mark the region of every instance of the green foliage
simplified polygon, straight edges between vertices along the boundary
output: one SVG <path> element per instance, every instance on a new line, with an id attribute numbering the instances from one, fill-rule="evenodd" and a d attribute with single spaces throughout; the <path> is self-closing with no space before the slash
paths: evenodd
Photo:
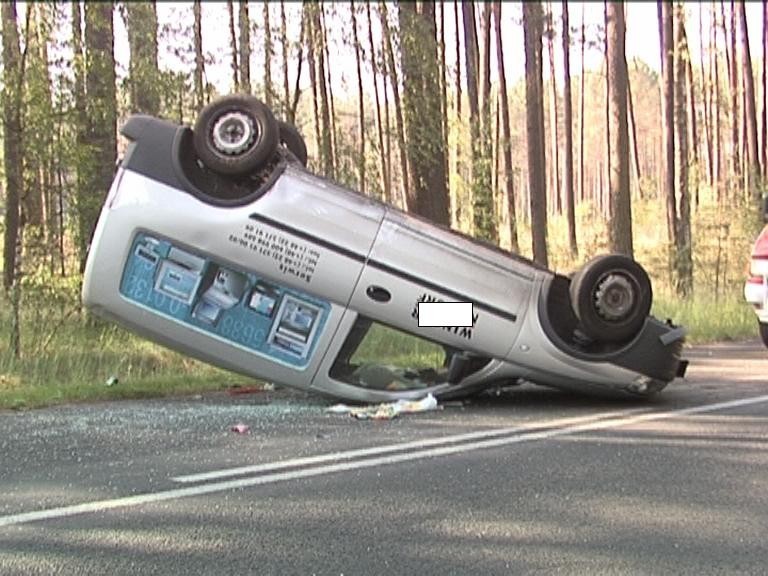
<path id="1" fill-rule="evenodd" d="M 95 323 L 81 314 L 77 298 L 79 280 L 75 277 L 67 279 L 45 278 L 42 271 L 40 277 L 27 277 L 23 300 L 22 340 L 24 351 L 20 360 L 14 357 L 5 340 L 0 343 L 0 408 L 22 408 L 76 401 L 182 394 L 217 389 L 246 381 L 246 379 L 189 359 L 132 335 L 112 324 Z M 0 324 L 7 325 L 9 312 L 6 300 L 0 298 Z M 119 381 L 111 387 L 106 382 L 113 376 Z"/>

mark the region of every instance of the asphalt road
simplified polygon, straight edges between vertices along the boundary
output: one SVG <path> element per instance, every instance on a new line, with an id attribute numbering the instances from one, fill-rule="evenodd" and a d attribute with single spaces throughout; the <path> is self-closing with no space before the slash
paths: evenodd
<path id="1" fill-rule="evenodd" d="M 526 386 L 467 404 L 384 422 L 361 421 L 325 412 L 328 401 L 286 391 L 234 396 L 219 394 L 194 398 L 61 407 L 24 413 L 0 412 L 0 574 L 321 575 L 620 574 L 764 574 L 768 560 L 768 352 L 752 342 L 691 349 L 689 374 L 652 401 L 605 401 Z M 248 435 L 230 431 L 235 423 L 251 426 Z"/>

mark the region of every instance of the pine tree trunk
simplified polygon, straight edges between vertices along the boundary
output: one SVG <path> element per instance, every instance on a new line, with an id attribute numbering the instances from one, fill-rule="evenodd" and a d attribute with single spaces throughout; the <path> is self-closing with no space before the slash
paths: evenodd
<path id="1" fill-rule="evenodd" d="M 586 82 L 585 61 L 585 46 L 586 42 L 585 33 L 585 25 L 584 10 L 582 5 L 580 49 L 580 68 L 581 72 L 580 83 L 579 110 L 579 198 L 582 203 L 586 199 L 584 183 L 585 179 L 584 175 L 585 157 L 584 151 L 585 137 L 585 125 L 584 121 L 585 105 L 585 86 Z"/>
<path id="2" fill-rule="evenodd" d="M 130 62 L 129 71 L 131 111 L 157 116 L 160 110 L 157 32 L 158 27 L 155 1 L 150 2 L 127 2 L 125 6 L 126 22 L 130 52 Z"/>
<path id="3" fill-rule="evenodd" d="M 729 42 L 730 48 L 730 58 L 728 58 L 728 49 L 726 49 L 726 56 L 729 60 L 729 69 L 731 105 L 730 115 L 731 121 L 731 149 L 730 153 L 731 159 L 731 184 L 735 185 L 741 178 L 742 173 L 741 168 L 740 153 L 739 130 L 739 119 L 741 118 L 739 104 L 741 97 L 739 87 L 738 70 L 736 52 L 736 12 L 733 0 L 731 0 L 731 18 Z M 725 18 L 723 18 L 724 22 L 725 28 Z"/>
<path id="4" fill-rule="evenodd" d="M 358 94 L 358 132 L 359 142 L 358 159 L 357 163 L 358 167 L 358 187 L 361 192 L 365 194 L 366 184 L 366 167 L 365 144 L 365 113 L 362 69 L 361 60 L 361 47 L 358 34 L 355 0 L 351 0 L 350 4 L 350 8 L 353 38 L 353 44 L 355 52 Z"/>
<path id="5" fill-rule="evenodd" d="M 404 121 L 400 91 L 390 28 L 388 22 L 387 8 L 385 2 L 380 2 L 379 6 L 382 31 L 386 53 L 386 61 L 388 70 L 387 75 L 391 84 L 394 101 L 396 119 L 396 128 L 399 152 L 402 187 L 401 201 L 403 207 L 408 207 L 408 199 L 411 194 L 409 180 L 409 172 L 407 158 L 407 152 L 405 140 Z"/>
<path id="6" fill-rule="evenodd" d="M 625 52 L 625 40 L 626 32 L 623 2 L 608 2 L 607 7 L 607 43 L 609 98 L 608 103 L 610 122 L 611 143 L 610 150 L 610 208 L 609 239 L 611 251 L 632 256 L 633 252 L 629 162 L 630 153 L 629 145 L 627 104 L 628 100 L 627 87 L 627 66 Z"/>
<path id="7" fill-rule="evenodd" d="M 714 73 L 714 80 L 712 84 L 712 97 L 714 102 L 713 125 L 713 178 L 716 189 L 716 196 L 719 204 L 723 201 L 722 177 L 723 173 L 721 133 L 722 135 L 721 120 L 720 77 L 720 61 L 719 52 L 717 44 L 717 31 L 720 27 L 718 27 L 716 2 L 713 0 L 711 4 L 711 9 L 713 21 L 712 24 L 713 29 L 712 34 L 713 39 L 711 48 Z"/>
<path id="8" fill-rule="evenodd" d="M 503 159 L 503 171 L 505 186 L 505 194 L 508 213 L 511 251 L 515 253 L 519 252 L 519 244 L 517 226 L 517 217 L 515 205 L 514 174 L 512 160 L 511 137 L 509 106 L 507 87 L 506 71 L 504 61 L 503 38 L 501 31 L 501 22 L 502 2 L 498 1 L 493 3 L 494 28 L 496 37 L 496 53 L 499 83 L 499 90 L 502 136 L 501 146 Z"/>
<path id="9" fill-rule="evenodd" d="M 677 209 L 675 195 L 675 117 L 674 47 L 672 8 L 669 3 L 660 0 L 658 4 L 660 35 L 660 46 L 662 66 L 662 128 L 664 147 L 664 170 L 663 195 L 666 205 L 667 231 L 669 245 L 671 252 L 677 244 Z"/>
<path id="10" fill-rule="evenodd" d="M 563 87 L 564 113 L 564 144 L 563 179 L 565 209 L 568 226 L 568 237 L 569 251 L 572 258 L 576 258 L 578 254 L 578 248 L 576 234 L 574 185 L 573 180 L 573 131 L 570 59 L 570 44 L 569 13 L 567 0 L 562 0 L 562 23 L 563 73 L 564 83 Z M 497 26 L 497 38 L 500 38 L 500 30 Z"/>
<path id="11" fill-rule="evenodd" d="M 693 193 L 688 195 L 692 197 L 694 207 L 697 207 L 699 202 L 699 192 L 700 172 L 698 148 L 699 139 L 699 135 L 697 123 L 695 97 L 695 87 L 689 51 L 687 49 L 688 43 L 687 36 L 683 27 L 682 34 L 683 41 L 686 47 L 685 76 L 687 95 L 687 105 L 686 109 L 687 117 L 689 147 L 688 145 L 689 158 L 688 162 L 689 168 L 689 185 L 693 185 Z M 691 168 L 695 172 L 691 176 Z"/>
<path id="12" fill-rule="evenodd" d="M 711 72 L 708 79 L 705 69 L 704 51 L 703 5 L 699 4 L 699 35 L 700 43 L 699 47 L 700 61 L 700 72 L 702 81 L 704 133 L 705 133 L 704 142 L 707 173 L 707 181 L 710 187 L 714 185 L 713 170 L 712 146 L 711 127 L 710 120 L 711 116 L 712 102 L 710 96 L 709 84 L 711 83 Z"/>
<path id="13" fill-rule="evenodd" d="M 116 159 L 116 101 L 115 68 L 113 41 L 113 3 L 109 2 L 85 3 L 86 94 L 86 134 L 87 150 L 82 162 L 84 179 L 82 193 L 77 200 L 78 227 L 79 233 L 78 243 L 81 269 L 84 265 L 88 245 L 104 199 L 111 185 Z"/>
<path id="14" fill-rule="evenodd" d="M 286 118 L 289 118 L 291 113 L 291 100 L 289 74 L 289 58 L 290 46 L 287 33 L 287 20 L 285 8 L 285 0 L 280 0 L 280 35 L 282 63 L 283 95 L 283 112 Z M 293 122 L 294 118 L 288 121 Z M 299 44 L 302 44 L 301 39 Z"/>
<path id="15" fill-rule="evenodd" d="M 23 136 L 21 128 L 23 76 L 17 19 L 16 1 L 0 3 L 2 15 L 3 81 L 3 143 L 5 186 L 4 240 L 3 259 L 3 286 L 6 291 L 11 291 L 16 282 L 17 243 L 19 238 L 20 218 L 20 199 L 22 191 L 23 143 Z M 19 329 L 12 327 L 11 339 L 18 341 Z M 12 344 L 15 353 L 20 347 Z"/>
<path id="16" fill-rule="evenodd" d="M 761 159 L 762 175 L 764 180 L 768 180 L 768 2 L 763 2 L 763 22 L 762 45 L 762 112 L 761 135 Z"/>
<path id="17" fill-rule="evenodd" d="M 550 112 L 549 116 L 550 122 L 550 195 L 551 199 L 550 210 L 555 214 L 562 214 L 562 209 L 560 179 L 559 136 L 559 117 L 557 97 L 557 87 L 555 61 L 554 46 L 555 31 L 551 3 L 548 1 L 548 15 L 546 19 L 548 24 L 545 34 L 547 39 L 547 47 L 549 66 L 550 82 Z"/>
<path id="18" fill-rule="evenodd" d="M 274 55 L 272 36 L 272 32 L 270 22 L 270 11 L 269 2 L 265 1 L 263 4 L 263 19 L 264 41 L 264 52 L 265 56 L 264 65 L 264 101 L 267 106 L 272 108 L 274 91 L 273 87 L 271 66 Z M 315 33 L 319 30 L 318 26 Z"/>
<path id="19" fill-rule="evenodd" d="M 250 23 L 248 5 L 247 0 L 239 0 L 239 66 L 240 88 L 243 93 L 251 93 L 250 68 L 251 51 L 250 38 Z"/>
<path id="20" fill-rule="evenodd" d="M 442 119 L 440 99 L 434 96 L 440 92 L 440 75 L 436 37 L 435 8 L 434 2 L 425 1 L 420 3 L 400 3 L 399 8 L 399 42 L 401 49 L 401 68 L 403 76 L 403 107 L 405 118 L 406 146 L 410 171 L 410 195 L 408 199 L 408 210 L 443 225 L 450 226 L 450 213 L 445 162 L 446 145 L 442 137 Z"/>
<path id="21" fill-rule="evenodd" d="M 305 11 L 302 11 L 300 27 L 300 35 L 298 45 L 298 51 L 296 59 L 297 67 L 294 90 L 292 100 L 290 98 L 290 91 L 288 81 L 288 62 L 289 46 L 286 30 L 282 30 L 284 51 L 283 56 L 283 63 L 284 87 L 286 98 L 286 113 L 287 121 L 291 123 L 295 123 L 299 100 L 301 94 L 300 90 L 304 60 L 304 54 L 305 40 L 309 32 L 308 20 L 305 16 Z M 284 4 L 282 10 L 284 15 Z"/>
<path id="22" fill-rule="evenodd" d="M 474 2 L 463 2 L 462 9 L 465 39 L 465 64 L 467 72 L 467 87 L 470 109 L 470 132 L 472 156 L 471 169 L 471 180 L 474 235 L 494 243 L 498 243 L 498 234 L 495 221 L 493 197 L 491 183 L 490 131 L 489 90 L 486 86 L 487 80 L 481 76 L 486 75 L 485 64 L 481 65 L 481 61 L 475 21 Z M 483 37 L 483 46 L 487 40 Z M 485 62 L 485 53 L 482 60 Z"/>
<path id="23" fill-rule="evenodd" d="M 320 108 L 320 100 L 317 73 L 316 44 L 315 37 L 317 33 L 312 12 L 317 9 L 313 3 L 305 3 L 303 6 L 303 13 L 302 17 L 305 22 L 308 66 L 312 96 L 312 101 L 313 121 L 315 137 L 315 144 L 318 156 L 319 167 L 324 171 L 327 169 L 326 151 L 322 134 L 323 128 L 321 121 Z"/>
<path id="24" fill-rule="evenodd" d="M 678 4 L 674 7 L 675 17 L 674 33 L 675 41 L 674 62 L 675 90 L 675 141 L 676 193 L 680 206 L 677 233 L 676 258 L 676 292 L 680 298 L 687 298 L 693 292 L 691 227 L 690 220 L 690 198 L 688 186 L 689 146 L 688 139 L 686 105 L 686 79 L 689 57 L 685 32 L 684 7 Z"/>
<path id="25" fill-rule="evenodd" d="M 446 52 L 445 35 L 445 3 L 441 1 L 436 4 L 438 11 L 436 18 L 440 23 L 439 35 L 437 39 L 438 45 L 438 56 L 440 75 L 440 93 L 441 97 L 440 101 L 441 107 L 442 129 L 442 140 L 445 144 L 446 148 L 444 156 L 446 161 L 444 170 L 447 176 L 449 170 L 448 163 L 449 152 L 448 147 L 448 109 L 447 86 Z"/>
<path id="26" fill-rule="evenodd" d="M 227 0 L 227 5 L 229 29 L 230 43 L 231 66 L 233 83 L 233 92 L 240 92 L 240 83 L 238 57 L 238 53 L 234 12 L 233 0 Z"/>
<path id="27" fill-rule="evenodd" d="M 528 184 L 530 201 L 532 248 L 534 261 L 546 267 L 548 266 L 547 238 L 547 211 L 546 182 L 543 177 L 545 166 L 543 108 L 542 51 L 543 17 L 540 1 L 523 3 L 523 19 L 525 54 L 526 84 L 526 127 L 528 158 Z"/>
<path id="28" fill-rule="evenodd" d="M 634 105 L 631 87 L 631 80 L 629 74 L 627 77 L 627 86 L 629 130 L 631 149 L 632 154 L 631 157 L 638 197 L 643 199 L 642 180 L 642 174 L 640 164 L 636 125 L 634 110 Z"/>
<path id="29" fill-rule="evenodd" d="M 378 66 L 375 46 L 373 38 L 372 26 L 371 7 L 369 2 L 365 2 L 367 23 L 368 25 L 368 37 L 370 56 L 370 61 L 373 80 L 376 110 L 376 128 L 377 132 L 380 173 L 380 181 L 382 198 L 387 202 L 391 202 L 391 192 L 388 178 L 387 157 L 385 153 L 384 132 L 385 128 L 383 123 L 378 82 Z"/>
<path id="30" fill-rule="evenodd" d="M 194 0 L 193 4 L 194 22 L 194 38 L 195 64 L 194 75 L 195 97 L 195 106 L 197 113 L 206 105 L 206 99 L 204 83 L 204 62 L 202 44 L 202 29 L 201 6 L 200 0 Z"/>
<path id="31" fill-rule="evenodd" d="M 743 76 L 744 92 L 744 116 L 746 124 L 746 172 L 748 183 L 748 190 L 753 198 L 759 198 L 761 193 L 759 185 L 761 171 L 758 147 L 757 118 L 755 100 L 754 80 L 747 25 L 745 6 L 743 2 L 738 2 L 738 11 L 741 45 L 741 72 Z"/>
<path id="32" fill-rule="evenodd" d="M 321 44 L 320 49 L 323 56 L 321 66 L 325 71 L 326 92 L 329 108 L 329 122 L 326 129 L 330 132 L 331 148 L 330 146 L 332 163 L 334 167 L 334 173 L 338 172 L 341 161 L 338 156 L 337 135 L 337 119 L 335 105 L 335 100 L 331 73 L 332 69 L 327 32 L 325 21 L 325 5 L 321 2 L 319 6 L 320 24 L 320 40 Z"/>

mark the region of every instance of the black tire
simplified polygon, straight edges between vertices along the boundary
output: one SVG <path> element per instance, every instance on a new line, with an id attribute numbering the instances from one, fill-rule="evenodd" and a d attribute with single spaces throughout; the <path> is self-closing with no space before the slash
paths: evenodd
<path id="1" fill-rule="evenodd" d="M 288 122 L 278 121 L 280 134 L 280 141 L 296 158 L 305 168 L 307 166 L 308 156 L 307 147 L 304 138 L 296 127 Z"/>
<path id="2" fill-rule="evenodd" d="M 765 346 L 768 347 L 768 323 L 759 322 L 759 333 L 762 341 Z"/>
<path id="3" fill-rule="evenodd" d="M 244 176 L 260 168 L 275 154 L 279 141 L 279 127 L 270 109 L 258 99 L 249 95 L 232 95 L 217 99 L 206 106 L 199 114 L 195 125 L 193 142 L 196 153 L 205 166 L 211 170 L 225 176 Z"/>
<path id="4" fill-rule="evenodd" d="M 573 277 L 570 286 L 571 304 L 584 334 L 595 341 L 606 342 L 620 342 L 630 339 L 638 333 L 644 324 L 650 312 L 652 301 L 652 289 L 650 280 L 645 270 L 634 260 L 623 255 L 613 254 L 596 257 L 584 265 Z"/>

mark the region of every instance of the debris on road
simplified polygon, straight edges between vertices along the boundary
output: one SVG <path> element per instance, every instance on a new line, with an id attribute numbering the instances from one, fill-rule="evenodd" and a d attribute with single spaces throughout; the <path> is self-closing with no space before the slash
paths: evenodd
<path id="1" fill-rule="evenodd" d="M 238 385 L 231 386 L 227 389 L 227 393 L 232 396 L 236 396 L 257 393 L 261 393 L 275 390 L 275 385 L 271 383 L 263 383 L 246 386 Z"/>
<path id="2" fill-rule="evenodd" d="M 107 387 L 111 387 L 117 385 L 119 382 L 118 376 L 112 375 L 106 380 L 105 384 Z"/>
<path id="3" fill-rule="evenodd" d="M 348 414 L 360 420 L 390 420 L 402 414 L 414 413 L 435 410 L 439 407 L 436 399 L 431 393 L 419 400 L 400 400 L 390 403 L 385 403 L 362 406 L 351 406 L 344 404 L 337 404 L 327 408 L 327 412 L 338 414 Z"/>
<path id="4" fill-rule="evenodd" d="M 233 425 L 230 429 L 230 431 L 239 434 L 249 434 L 250 432 L 250 428 L 247 424 L 240 423 Z"/>

